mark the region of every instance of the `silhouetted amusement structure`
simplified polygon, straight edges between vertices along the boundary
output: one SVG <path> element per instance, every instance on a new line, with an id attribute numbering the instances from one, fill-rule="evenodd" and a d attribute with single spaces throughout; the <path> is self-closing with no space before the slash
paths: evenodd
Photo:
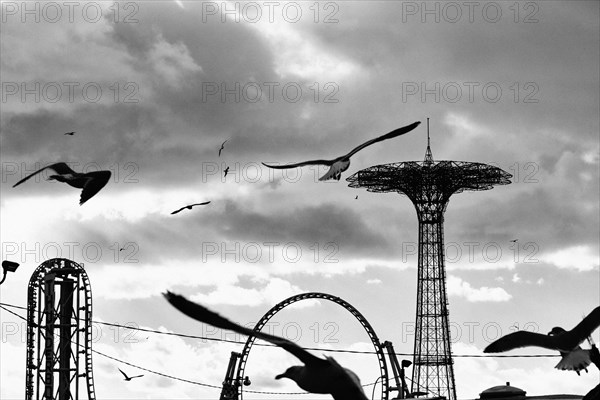
<path id="1" fill-rule="evenodd" d="M 413 203 L 416 209 L 419 222 L 418 280 L 412 386 L 411 391 L 426 391 L 433 395 L 444 396 L 451 400 L 456 399 L 453 365 L 449 333 L 448 306 L 445 278 L 443 231 L 443 216 L 451 195 L 468 190 L 489 190 L 495 185 L 509 184 L 512 176 L 501 169 L 487 164 L 456 161 L 434 161 L 431 153 L 428 122 L 428 142 L 424 162 L 402 162 L 375 166 L 362 170 L 347 178 L 350 187 L 367 189 L 372 192 L 396 192 L 406 195 Z"/>
<path id="2" fill-rule="evenodd" d="M 26 400 L 59 400 L 84 399 L 80 394 L 80 379 L 84 378 L 88 400 L 95 400 L 95 393 L 92 369 L 92 323 L 92 300 L 89 280 L 85 271 L 81 265 L 67 259 L 55 258 L 44 262 L 33 272 L 28 285 L 27 328 Z"/>
<path id="3" fill-rule="evenodd" d="M 398 361 L 392 343 L 388 341 L 381 343 L 373 328 L 361 313 L 349 303 L 338 297 L 329 294 L 317 292 L 309 292 L 290 297 L 282 301 L 270 309 L 258 322 L 252 330 L 260 332 L 270 319 L 285 307 L 302 300 L 313 299 L 327 300 L 339 305 L 351 313 L 364 328 L 372 343 L 379 363 L 379 376 L 375 382 L 381 380 L 381 400 L 387 400 L 392 392 L 398 392 L 396 398 L 403 399 L 412 394 L 408 391 L 404 375 L 406 367 L 410 366 L 410 362 L 406 360 Z M 241 353 L 232 352 L 219 400 L 238 400 L 243 398 L 242 387 L 251 385 L 250 377 L 245 375 L 247 362 L 250 351 L 256 339 L 254 336 L 249 336 Z M 394 380 L 395 386 L 390 386 L 390 374 L 388 370 L 388 362 L 392 369 L 391 376 Z M 372 391 L 374 396 L 375 386 Z M 386 352 L 388 360 L 386 363 Z"/>
<path id="4" fill-rule="evenodd" d="M 374 347 L 375 353 L 378 359 L 380 371 L 380 377 L 382 378 L 381 393 L 381 399 L 387 400 L 390 388 L 388 386 L 388 373 L 384 350 L 373 328 L 363 315 L 349 303 L 338 297 L 329 294 L 317 292 L 309 292 L 289 297 L 274 306 L 258 321 L 253 330 L 257 331 L 261 331 L 271 318 L 284 308 L 292 304 L 302 300 L 314 299 L 327 300 L 339 305 L 351 313 L 358 321 L 365 330 L 369 337 Z M 254 336 L 249 336 L 241 353 L 232 352 L 231 358 L 221 394 L 220 400 L 233 399 L 243 399 L 243 393 L 242 389 L 244 385 L 250 385 L 250 380 L 245 374 L 245 369 L 250 351 L 256 339 Z M 237 376 L 234 376 L 235 368 L 237 363 Z"/>

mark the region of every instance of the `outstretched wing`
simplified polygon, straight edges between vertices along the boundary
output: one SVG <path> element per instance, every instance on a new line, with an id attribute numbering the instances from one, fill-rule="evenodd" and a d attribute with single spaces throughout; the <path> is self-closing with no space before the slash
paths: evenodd
<path id="1" fill-rule="evenodd" d="M 397 129 L 379 137 L 370 140 L 358 146 L 351 151 L 342 158 L 347 159 L 359 151 L 366 147 L 378 142 L 396 137 L 407 133 L 411 131 L 417 127 L 420 123 L 422 122 L 418 121 L 414 123 Z"/>
<path id="2" fill-rule="evenodd" d="M 118 369 L 125 378 L 125 379 L 129 379 L 129 378 L 123 371 L 118 368 Z"/>
<path id="3" fill-rule="evenodd" d="M 84 186 L 80 198 L 80 205 L 82 205 L 88 200 L 101 190 L 107 183 L 111 176 L 111 171 L 94 171 L 87 174 L 85 174 L 89 177 L 87 182 Z"/>
<path id="4" fill-rule="evenodd" d="M 518 331 L 504 336 L 493 342 L 484 349 L 484 353 L 494 353 L 503 352 L 517 348 L 533 346 L 546 348 L 556 350 L 556 337 L 551 336 L 527 331 Z"/>
<path id="5" fill-rule="evenodd" d="M 135 376 L 132 376 L 130 379 L 141 377 L 145 376 L 143 375 L 139 375 Z"/>
<path id="6" fill-rule="evenodd" d="M 202 205 L 206 205 L 210 203 L 210 201 L 205 201 L 207 202 L 197 203 L 190 205 L 190 207 Z"/>
<path id="7" fill-rule="evenodd" d="M 491 344 L 484 349 L 484 353 L 504 352 L 515 348 L 531 346 L 542 347 L 550 349 L 565 351 L 570 351 L 582 342 L 594 332 L 600 325 L 600 306 L 595 308 L 592 312 L 570 331 L 554 335 L 546 335 L 525 331 L 520 331 L 504 336 Z"/>
<path id="8" fill-rule="evenodd" d="M 50 169 L 54 170 L 57 174 L 74 174 L 76 172 L 69 168 L 67 164 L 63 162 L 53 164 L 49 165 L 29 175 L 12 186 L 15 187 L 26 181 L 32 177 L 46 169 Z"/>
<path id="9" fill-rule="evenodd" d="M 281 347 L 295 356 L 305 364 L 327 363 L 327 361 L 313 355 L 308 352 L 296 344 L 284 338 L 279 337 L 250 329 L 237 324 L 198 304 L 190 301 L 180 295 L 168 291 L 163 294 L 170 304 L 186 315 L 198 321 L 203 322 L 222 329 L 231 330 L 242 334 L 259 338 Z"/>
<path id="10" fill-rule="evenodd" d="M 171 211 L 171 215 L 177 214 L 178 213 L 185 209 L 188 206 L 186 206 L 172 212 Z"/>
<path id="11" fill-rule="evenodd" d="M 300 167 L 308 165 L 322 165 L 331 166 L 336 161 L 334 160 L 328 160 L 321 159 L 317 160 L 312 160 L 293 164 L 281 165 L 270 165 L 263 162 L 262 164 L 266 166 L 267 167 L 275 169 L 286 169 Z"/>
<path id="12" fill-rule="evenodd" d="M 570 331 L 566 332 L 558 337 L 561 342 L 565 341 L 564 342 L 567 347 L 571 346 L 574 347 L 585 340 L 586 338 L 590 337 L 593 332 L 600 326 L 600 306 L 597 307 L 577 325 Z"/>
<path id="13" fill-rule="evenodd" d="M 225 140 L 221 145 L 221 146 L 218 153 L 218 154 L 220 158 L 221 153 L 224 148 L 225 143 L 229 140 Z"/>

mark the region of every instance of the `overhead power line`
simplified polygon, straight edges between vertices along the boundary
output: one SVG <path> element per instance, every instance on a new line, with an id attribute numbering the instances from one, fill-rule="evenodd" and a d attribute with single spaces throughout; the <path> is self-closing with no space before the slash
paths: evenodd
<path id="1" fill-rule="evenodd" d="M 216 338 L 172 332 L 166 332 L 152 329 L 137 327 L 133 327 L 120 324 L 92 320 L 91 322 L 97 324 L 144 332 L 192 339 L 205 340 L 217 342 L 221 342 L 244 345 L 247 342 L 220 338 Z M 491 354 L 453 354 L 453 357 L 468 358 L 545 358 L 560 357 L 560 354 L 521 355 Z M 312 347 L 303 347 L 307 350 L 336 353 L 359 354 L 371 355 L 378 354 L 374 351 L 365 351 L 341 349 L 331 349 Z M 3 306 L 11 307 L 19 309 L 27 310 L 26 307 L 5 303 L 0 303 L 0 308 L 10 311 Z M 276 345 L 265 343 L 255 343 L 254 345 L 269 347 L 277 347 Z M 408 356 L 412 357 L 414 353 L 403 353 L 395 352 L 394 354 L 398 356 Z"/>

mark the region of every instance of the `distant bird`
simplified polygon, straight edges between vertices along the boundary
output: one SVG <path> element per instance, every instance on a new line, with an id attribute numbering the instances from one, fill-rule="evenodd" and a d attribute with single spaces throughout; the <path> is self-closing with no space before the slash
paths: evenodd
<path id="1" fill-rule="evenodd" d="M 225 143 L 229 140 L 225 140 L 221 145 L 220 149 L 219 150 L 218 155 L 220 158 L 221 152 L 224 148 Z"/>
<path id="2" fill-rule="evenodd" d="M 177 210 L 172 212 L 171 215 L 176 214 L 180 212 L 185 209 L 189 209 L 190 210 L 195 206 L 202 205 L 206 205 L 210 203 L 210 201 L 206 201 L 208 202 L 197 203 L 185 206 Z"/>
<path id="3" fill-rule="evenodd" d="M 358 195 L 354 198 L 357 199 L 358 199 Z"/>
<path id="4" fill-rule="evenodd" d="M 600 326 L 600 306 L 595 309 L 569 332 L 559 327 L 554 327 L 547 335 L 526 331 L 518 331 L 504 336 L 489 345 L 484 349 L 484 353 L 492 353 L 503 352 L 517 348 L 532 346 L 541 347 L 560 351 L 562 358 L 555 368 L 566 370 L 575 370 L 579 375 L 579 371 L 586 368 L 590 363 L 590 351 L 581 349 L 579 345 L 587 338 Z"/>
<path id="5" fill-rule="evenodd" d="M 59 162 L 45 167 L 33 173 L 16 183 L 13 187 L 15 187 L 26 181 L 35 175 L 47 169 L 51 169 L 57 173 L 56 175 L 51 175 L 47 180 L 55 180 L 66 183 L 71 186 L 82 189 L 79 205 L 82 205 L 101 190 L 107 183 L 111 176 L 111 171 L 104 170 L 85 173 L 78 173 L 69 168 L 67 164 L 63 162 Z"/>
<path id="6" fill-rule="evenodd" d="M 519 239 L 512 239 L 514 240 L 510 240 L 510 242 L 516 243 L 518 240 Z"/>
<path id="7" fill-rule="evenodd" d="M 370 140 L 358 146 L 346 154 L 331 160 L 320 159 L 302 162 L 286 165 L 280 165 L 276 166 L 263 163 L 266 167 L 277 169 L 286 169 L 299 167 L 307 165 L 325 165 L 330 167 L 327 173 L 318 179 L 321 181 L 332 179 L 340 180 L 342 172 L 346 171 L 350 165 L 350 157 L 364 148 L 377 142 L 393 138 L 409 132 L 416 128 L 420 124 L 420 120 L 410 125 L 397 129 L 379 137 Z"/>
<path id="8" fill-rule="evenodd" d="M 232 322 L 200 305 L 188 300 L 182 296 L 167 291 L 164 296 L 175 308 L 192 318 L 219 328 L 230 330 L 249 336 L 254 336 L 274 344 L 289 352 L 303 362 L 305 366 L 292 366 L 283 373 L 276 376 L 275 379 L 288 378 L 296 382 L 300 388 L 310 393 L 329 394 L 336 400 L 369 400 L 364 393 L 358 376 L 350 370 L 342 367 L 331 357 L 320 358 L 311 354 L 293 342 L 289 340 L 247 328 Z"/>
<path id="9" fill-rule="evenodd" d="M 125 378 L 124 380 L 126 381 L 130 381 L 135 378 L 142 377 L 145 375 L 130 376 L 132 377 L 127 376 L 122 370 L 118 369 Z"/>
<path id="10" fill-rule="evenodd" d="M 229 167 L 228 165 L 224 171 L 224 177 L 226 177 L 229 171 Z"/>
<path id="11" fill-rule="evenodd" d="M 76 131 L 71 131 L 73 132 L 68 132 L 64 133 L 64 135 L 68 135 L 73 136 L 75 132 Z"/>
<path id="12" fill-rule="evenodd" d="M 120 248 L 119 251 L 122 251 L 126 248 Z"/>

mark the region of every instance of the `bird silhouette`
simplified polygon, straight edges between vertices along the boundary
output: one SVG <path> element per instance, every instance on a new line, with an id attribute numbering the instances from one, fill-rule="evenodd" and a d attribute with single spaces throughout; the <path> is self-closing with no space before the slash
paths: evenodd
<path id="1" fill-rule="evenodd" d="M 135 378 L 142 377 L 145 375 L 130 376 L 132 377 L 127 376 L 122 370 L 118 369 L 124 377 L 125 379 L 123 380 L 128 381 L 130 381 Z"/>
<path id="2" fill-rule="evenodd" d="M 311 354 L 290 340 L 250 329 L 237 324 L 215 313 L 200 305 L 190 301 L 180 295 L 168 291 L 163 294 L 170 304 L 189 317 L 222 329 L 231 330 L 238 333 L 262 339 L 278 346 L 289 352 L 303 362 L 304 366 L 292 366 L 283 373 L 276 376 L 275 379 L 288 378 L 296 382 L 299 387 L 308 392 L 322 394 L 331 394 L 334 400 L 368 400 L 363 390 L 357 375 L 350 370 L 343 367 L 330 357 L 320 358 Z"/>
<path id="3" fill-rule="evenodd" d="M 76 131 L 71 131 L 73 132 L 68 132 L 64 133 L 64 135 L 68 135 L 73 136 L 75 132 Z"/>
<path id="4" fill-rule="evenodd" d="M 593 311 L 571 330 L 567 331 L 560 327 L 554 327 L 547 335 L 526 331 L 518 331 L 504 336 L 493 342 L 484 349 L 484 353 L 492 353 L 503 352 L 517 348 L 533 346 L 546 348 L 559 351 L 562 355 L 562 359 L 556 366 L 556 368 L 566 370 L 574 370 L 579 374 L 580 369 L 585 369 L 590 363 L 590 355 L 589 350 L 584 350 L 578 345 L 590 336 L 592 332 L 600 326 L 600 307 L 596 307 Z"/>
<path id="5" fill-rule="evenodd" d="M 270 168 L 279 169 L 283 169 L 294 168 L 309 165 L 325 165 L 331 168 L 318 180 L 322 181 L 332 179 L 340 180 L 342 172 L 346 171 L 350 165 L 350 157 L 364 148 L 377 142 L 393 138 L 409 132 L 416 128 L 420 124 L 420 120 L 410 125 L 397 129 L 379 137 L 370 140 L 358 146 L 346 154 L 336 158 L 328 160 L 324 159 L 313 160 L 286 165 L 268 165 L 263 162 L 262 164 Z"/>
<path id="6" fill-rule="evenodd" d="M 357 199 L 358 199 L 358 195 L 354 198 Z"/>
<path id="7" fill-rule="evenodd" d="M 229 140 L 225 140 L 221 145 L 220 149 L 219 150 L 218 155 L 220 158 L 221 152 L 224 148 L 225 143 Z"/>
<path id="8" fill-rule="evenodd" d="M 518 240 L 519 239 L 512 239 L 514 240 L 510 240 L 510 242 L 516 243 Z"/>
<path id="9" fill-rule="evenodd" d="M 226 177 L 229 171 L 229 167 L 228 165 L 224 171 L 224 177 Z"/>
<path id="10" fill-rule="evenodd" d="M 206 201 L 208 202 L 197 203 L 188 205 L 181 208 L 177 210 L 172 212 L 171 215 L 176 214 L 180 212 L 185 209 L 189 209 L 190 210 L 195 206 L 202 205 L 206 205 L 210 203 L 210 201 Z"/>
<path id="11" fill-rule="evenodd" d="M 581 370 L 585 370 L 587 372 L 587 367 L 591 364 L 590 349 L 582 349 L 579 345 L 568 352 L 558 350 L 562 358 L 555 367 L 556 369 L 565 370 L 574 370 L 579 376 Z M 562 327 L 554 327 L 548 334 L 553 336 L 562 334 L 562 333 L 566 332 Z M 588 337 L 591 346 L 591 337 Z"/>
<path id="12" fill-rule="evenodd" d="M 49 176 L 48 180 L 55 180 L 66 183 L 73 187 L 83 189 L 81 193 L 79 205 L 82 205 L 101 190 L 107 183 L 111 176 L 111 172 L 106 170 L 87 172 L 89 173 L 80 173 L 73 171 L 65 162 L 59 162 L 45 167 L 33 173 L 16 183 L 13 187 L 17 186 L 46 169 L 50 169 L 56 172 L 56 175 Z"/>

